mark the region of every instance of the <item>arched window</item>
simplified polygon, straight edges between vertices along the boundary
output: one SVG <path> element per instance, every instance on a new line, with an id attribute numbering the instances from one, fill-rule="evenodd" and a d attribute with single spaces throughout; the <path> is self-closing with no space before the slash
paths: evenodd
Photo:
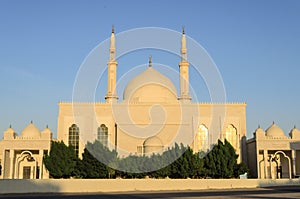
<path id="1" fill-rule="evenodd" d="M 195 142 L 196 146 L 195 152 L 202 151 L 206 152 L 209 148 L 209 142 L 208 129 L 205 125 L 201 124 L 198 128 L 198 129 Z"/>
<path id="2" fill-rule="evenodd" d="M 68 144 L 73 146 L 77 156 L 78 156 L 79 150 L 79 128 L 76 124 L 72 124 L 70 128 L 69 126 L 69 137 Z"/>
<path id="3" fill-rule="evenodd" d="M 231 123 L 226 129 L 225 136 L 226 139 L 236 150 L 237 146 L 237 130 Z"/>
<path id="4" fill-rule="evenodd" d="M 103 146 L 107 147 L 108 145 L 108 129 L 105 124 L 101 124 L 99 128 L 98 126 L 97 138 L 103 145 Z"/>

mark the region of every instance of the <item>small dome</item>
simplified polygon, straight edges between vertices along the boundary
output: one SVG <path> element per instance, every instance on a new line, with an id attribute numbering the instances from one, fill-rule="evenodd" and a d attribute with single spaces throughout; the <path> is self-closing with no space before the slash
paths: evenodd
<path id="1" fill-rule="evenodd" d="M 7 140 L 14 139 L 16 135 L 16 134 L 13 128 L 11 128 L 11 126 L 5 131 L 4 132 L 4 139 Z"/>
<path id="2" fill-rule="evenodd" d="M 10 127 L 3 133 L 14 134 L 15 133 L 14 129 L 11 127 Z"/>
<path id="3" fill-rule="evenodd" d="M 52 139 L 52 133 L 50 129 L 49 129 L 47 125 L 46 127 L 41 133 L 41 138 L 44 139 Z"/>
<path id="4" fill-rule="evenodd" d="M 299 128 L 298 130 L 295 126 L 290 132 L 289 134 L 291 138 L 297 138 L 295 139 L 300 138 L 300 133 Z"/>
<path id="5" fill-rule="evenodd" d="M 41 132 L 42 134 L 46 133 L 50 133 L 51 134 L 52 133 L 50 129 L 49 130 L 48 126 Z"/>
<path id="6" fill-rule="evenodd" d="M 27 137 L 36 138 L 40 137 L 40 130 L 32 123 L 31 122 L 28 126 L 23 129 L 21 136 L 23 137 Z"/>
<path id="7" fill-rule="evenodd" d="M 266 135 L 272 137 L 285 137 L 284 132 L 283 130 L 274 123 L 266 130 Z"/>
<path id="8" fill-rule="evenodd" d="M 160 140 L 161 139 L 155 136 L 153 136 L 148 138 L 144 141 L 143 145 L 144 147 L 147 146 L 145 147 L 149 146 L 153 146 L 162 147 L 163 145 L 162 141 Z"/>
<path id="9" fill-rule="evenodd" d="M 255 131 L 255 136 L 258 137 L 265 136 L 266 133 L 265 132 L 261 127 L 260 129 L 260 125 Z"/>
<path id="10" fill-rule="evenodd" d="M 145 71 L 141 73 L 129 82 L 124 90 L 123 96 L 124 100 L 129 100 L 138 89 L 146 85 L 158 85 L 161 87 L 163 87 L 168 90 L 172 93 L 174 99 L 177 99 L 177 92 L 175 87 L 171 80 L 157 71 L 152 67 L 148 67 Z"/>

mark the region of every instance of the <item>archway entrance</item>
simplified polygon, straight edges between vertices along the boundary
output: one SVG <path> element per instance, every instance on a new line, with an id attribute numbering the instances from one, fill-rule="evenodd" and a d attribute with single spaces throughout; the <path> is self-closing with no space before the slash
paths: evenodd
<path id="1" fill-rule="evenodd" d="M 39 169 L 37 168 L 37 164 L 35 159 L 30 151 L 23 151 L 17 159 L 17 178 L 20 179 L 33 179 L 37 177 L 38 177 L 39 173 L 35 170 Z"/>
<path id="2" fill-rule="evenodd" d="M 291 179 L 292 177 L 291 168 L 291 164 L 290 157 L 285 153 L 282 151 L 278 151 L 271 155 L 269 160 L 270 168 L 271 178 L 287 178 Z M 275 167 L 272 165 L 274 165 L 275 162 Z M 275 168 L 275 172 L 273 169 Z"/>

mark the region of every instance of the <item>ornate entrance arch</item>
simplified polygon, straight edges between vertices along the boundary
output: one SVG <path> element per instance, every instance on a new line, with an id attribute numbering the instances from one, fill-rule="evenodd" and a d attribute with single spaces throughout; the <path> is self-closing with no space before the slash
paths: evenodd
<path id="1" fill-rule="evenodd" d="M 16 176 L 18 179 L 34 178 L 34 172 L 32 176 L 31 174 L 32 172 L 32 169 L 35 169 L 36 165 L 36 161 L 33 155 L 30 151 L 23 151 L 17 159 L 17 163 Z M 26 166 L 21 164 L 24 164 L 25 162 Z M 34 168 L 31 167 L 34 166 Z"/>
<path id="2" fill-rule="evenodd" d="M 276 153 L 270 156 L 272 157 L 269 159 L 270 165 L 272 165 L 272 162 L 276 157 L 277 154 L 281 154 L 285 157 L 283 158 L 287 158 L 288 162 L 289 180 L 290 179 L 292 178 L 291 171 L 291 162 L 290 157 L 286 155 L 283 151 L 276 151 L 278 152 L 274 152 Z M 271 179 L 272 177 L 272 166 L 270 167 Z"/>

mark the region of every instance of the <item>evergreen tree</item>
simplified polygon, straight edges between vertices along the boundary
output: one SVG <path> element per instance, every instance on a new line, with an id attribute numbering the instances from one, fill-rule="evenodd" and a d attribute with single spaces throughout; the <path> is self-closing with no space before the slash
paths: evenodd
<path id="1" fill-rule="evenodd" d="M 213 178 L 229 178 L 238 177 L 243 172 L 248 169 L 244 163 L 238 164 L 237 165 L 237 160 L 238 156 L 235 151 L 235 150 L 231 144 L 225 139 L 224 144 L 222 141 L 218 140 L 218 144 L 214 146 L 212 150 L 204 157 L 204 165 L 206 172 L 205 170 L 206 175 L 207 175 Z"/>
<path id="2" fill-rule="evenodd" d="M 82 162 L 82 166 L 83 166 L 81 170 L 82 176 L 85 178 L 109 178 L 114 176 L 115 172 L 114 168 L 116 168 L 118 163 L 117 153 L 113 150 L 113 151 L 110 150 L 102 144 L 99 140 L 95 140 L 95 142 L 93 143 L 88 142 L 84 150 Z"/>
<path id="3" fill-rule="evenodd" d="M 237 179 L 241 174 L 243 174 L 247 173 L 249 178 L 250 175 L 249 170 L 247 166 L 244 162 L 240 162 L 242 163 L 236 165 L 234 173 L 234 175 Z"/>
<path id="4" fill-rule="evenodd" d="M 99 140 L 95 140 L 94 143 L 89 142 L 87 143 L 85 148 L 89 151 L 90 154 L 103 164 L 108 165 L 112 164 L 112 163 L 117 161 L 117 154 L 115 150 L 110 150 L 106 147 L 102 145 L 102 144 Z"/>
<path id="5" fill-rule="evenodd" d="M 174 178 L 199 178 L 209 176 L 213 178 L 229 178 L 236 177 L 248 171 L 245 163 L 237 164 L 238 155 L 234 152 L 236 151 L 226 139 L 224 143 L 219 140 L 217 145 L 203 158 L 203 153 L 194 153 L 190 147 L 186 147 L 182 144 L 177 144 L 160 154 L 153 154 L 150 156 L 144 156 L 130 155 L 126 158 L 118 159 L 116 151 L 111 151 L 97 140 L 93 143 L 87 143 L 86 147 L 82 156 L 82 160 L 78 159 L 72 146 L 68 147 L 62 142 L 52 142 L 51 147 L 50 154 L 44 156 L 44 161 L 47 169 L 50 171 L 50 175 L 55 178 L 67 178 L 71 177 L 90 178 L 109 178 L 119 176 L 123 178 L 143 178 L 147 175 L 154 178 L 163 178 L 167 177 Z M 119 168 L 127 171 L 119 171 L 114 169 Z M 161 168 L 157 170 L 151 171 L 156 168 Z"/>
<path id="6" fill-rule="evenodd" d="M 199 153 L 193 153 L 192 149 L 189 146 L 188 148 L 184 154 L 189 164 L 188 169 L 189 173 L 188 177 L 191 178 L 199 178 L 204 175 L 203 162 L 203 158 L 202 160 L 199 156 Z"/>
<path id="7" fill-rule="evenodd" d="M 70 178 L 75 170 L 76 164 L 78 161 L 74 148 L 71 146 L 66 146 L 63 141 L 58 142 L 52 141 L 51 142 L 51 147 L 49 155 L 47 154 L 44 155 L 44 162 L 46 167 L 50 173 L 50 176 L 54 178 Z"/>
<path id="8" fill-rule="evenodd" d="M 83 153 L 82 156 L 83 157 L 80 166 L 81 164 L 80 172 L 82 177 L 85 178 L 108 178 L 109 174 L 109 170 L 107 166 L 98 160 L 85 148 Z"/>

